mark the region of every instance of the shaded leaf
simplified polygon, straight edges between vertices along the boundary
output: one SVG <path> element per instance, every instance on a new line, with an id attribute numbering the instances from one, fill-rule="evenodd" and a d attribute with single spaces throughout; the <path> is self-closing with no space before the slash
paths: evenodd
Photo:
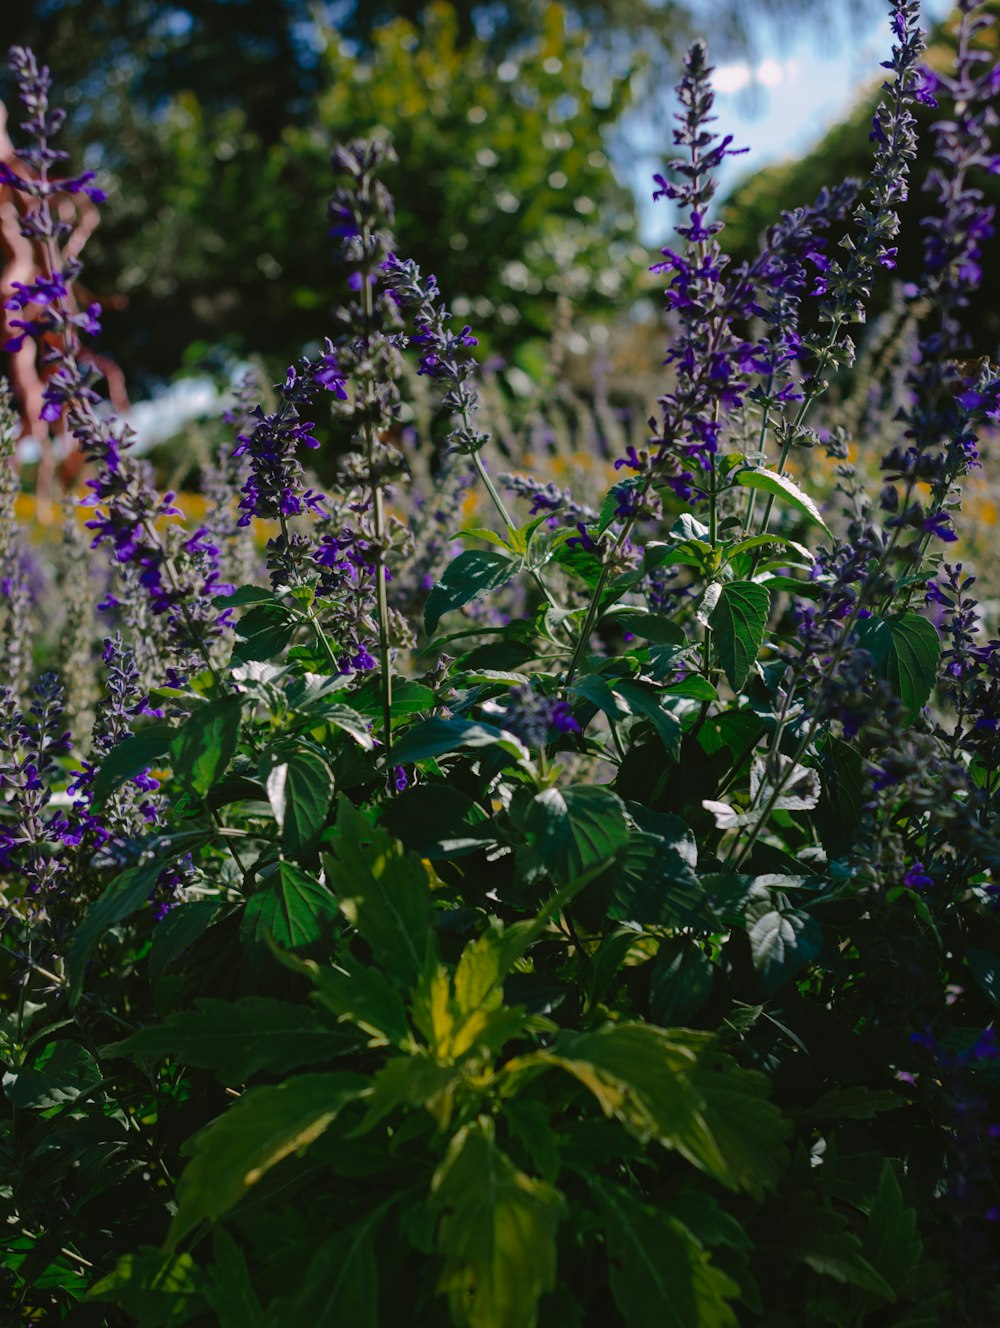
<path id="1" fill-rule="evenodd" d="M 829 534 L 828 529 L 812 499 L 805 493 L 786 475 L 762 469 L 741 470 L 735 477 L 739 485 L 765 491 L 800 513 L 810 522 Z"/>
<path id="2" fill-rule="evenodd" d="M 525 819 L 525 835 L 556 884 L 565 885 L 597 864 L 612 862 L 629 841 L 623 802 L 607 789 L 586 785 L 561 789 L 551 788 L 535 795 Z"/>
<path id="3" fill-rule="evenodd" d="M 935 626 L 913 610 L 885 617 L 875 616 L 859 621 L 856 628 L 861 644 L 872 654 L 878 676 L 888 681 L 903 704 L 912 719 L 926 703 L 935 684 L 940 653 L 940 640 Z"/>
<path id="4" fill-rule="evenodd" d="M 144 772 L 166 755 L 177 732 L 174 726 L 164 723 L 157 723 L 149 726 L 121 741 L 102 759 L 92 785 L 94 806 L 97 810 L 103 805 L 109 795 L 128 780 Z"/>
<path id="5" fill-rule="evenodd" d="M 738 1296 L 738 1285 L 711 1263 L 711 1257 L 680 1222 L 636 1201 L 625 1190 L 594 1181 L 590 1182 L 603 1219 L 611 1268 L 610 1287 L 627 1328 L 736 1328 L 738 1320 L 727 1302 Z"/>
<path id="6" fill-rule="evenodd" d="M 224 1114 L 201 1131 L 185 1145 L 184 1152 L 192 1158 L 181 1177 L 177 1189 L 178 1209 L 168 1233 L 168 1247 L 172 1248 L 204 1220 L 218 1218 L 234 1207 L 264 1174 L 288 1155 L 305 1150 L 334 1120 L 342 1108 L 367 1088 L 368 1078 L 354 1074 L 333 1072 L 298 1076 L 270 1086 L 249 1089 Z"/>
<path id="7" fill-rule="evenodd" d="M 197 707 L 177 732 L 170 748 L 171 763 L 175 777 L 184 789 L 199 795 L 205 794 L 225 773 L 237 749 L 243 702 L 241 697 L 233 695 L 214 700 Z"/>
<path id="8" fill-rule="evenodd" d="M 106 1048 L 108 1055 L 170 1056 L 195 1067 L 213 1070 L 224 1084 L 240 1084 L 262 1069 L 279 1073 L 323 1060 L 343 1050 L 343 1037 L 320 1025 L 312 1008 L 259 996 L 250 996 L 234 1002 L 198 997 L 192 1009 L 170 1013 L 164 1020 Z"/>

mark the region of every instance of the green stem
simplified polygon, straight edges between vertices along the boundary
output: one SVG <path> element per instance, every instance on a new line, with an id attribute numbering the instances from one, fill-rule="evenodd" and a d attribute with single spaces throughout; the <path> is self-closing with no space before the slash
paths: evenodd
<path id="1" fill-rule="evenodd" d="M 389 611 L 386 578 L 385 515 L 382 489 L 376 466 L 376 441 L 374 425 L 371 418 L 375 399 L 373 378 L 369 374 L 365 390 L 366 417 L 364 427 L 365 447 L 370 488 L 372 493 L 375 546 L 375 572 L 381 695 L 383 727 L 382 739 L 387 765 L 391 763 L 392 745 L 392 680 L 389 635 Z M 366 271 L 362 275 L 363 307 L 369 338 L 374 317 L 373 290 Z M 368 250 L 367 233 L 364 237 L 364 253 Z"/>

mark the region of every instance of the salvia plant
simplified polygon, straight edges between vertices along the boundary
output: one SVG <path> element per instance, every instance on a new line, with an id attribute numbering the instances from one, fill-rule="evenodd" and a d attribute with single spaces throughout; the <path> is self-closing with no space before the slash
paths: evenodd
<path id="1" fill-rule="evenodd" d="M 1000 1230 L 999 651 L 957 550 L 963 482 L 1000 417 L 1000 376 L 989 360 L 969 360 L 961 319 L 994 225 L 979 186 L 1000 164 L 991 145 L 997 84 L 978 4 L 963 0 L 956 68 L 924 70 L 917 0 L 891 0 L 891 46 L 866 181 L 834 182 L 810 207 L 778 217 L 751 263 L 728 264 L 710 204 L 731 139 L 716 132 L 708 49 L 692 45 L 678 87 L 676 154 L 655 185 L 677 210 L 679 240 L 656 263 L 666 301 L 663 391 L 598 501 L 532 473 L 511 474 L 482 421 L 475 337 L 394 236 L 383 140 L 337 147 L 328 225 L 344 301 L 270 393 L 249 377 L 228 417 L 231 441 L 207 470 L 204 526 L 187 526 L 104 404 L 86 342 L 101 314 L 76 302 L 80 260 L 66 249 L 65 199 L 97 184 L 63 171 L 48 71 L 21 48 L 9 60 L 24 109 L 19 167 L 2 167 L 43 266 L 6 298 L 14 344 L 33 340 L 46 380 L 46 416 L 74 437 L 89 463 L 89 577 L 100 625 L 33 668 L 31 548 L 14 521 L 11 411 L 0 399 L 3 686 L 0 690 L 4 1322 L 159 1325 L 540 1328 L 990 1325 L 1000 1312 L 994 1268 Z M 920 104 L 937 108 L 920 281 L 898 289 L 889 322 L 864 331 L 872 280 L 893 267 Z M 415 377 L 434 401 L 429 429 L 412 428 Z M 318 445 L 337 451 L 321 485 L 306 465 Z"/>

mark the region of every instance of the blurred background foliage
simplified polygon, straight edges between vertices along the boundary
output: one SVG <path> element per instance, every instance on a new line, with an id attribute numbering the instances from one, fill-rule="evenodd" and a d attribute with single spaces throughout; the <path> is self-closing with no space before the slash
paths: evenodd
<path id="1" fill-rule="evenodd" d="M 253 347 L 277 366 L 324 332 L 326 308 L 338 297 L 324 224 L 331 144 L 378 129 L 392 137 L 401 160 L 388 182 L 398 202 L 398 230 L 408 253 L 439 278 L 458 314 L 474 323 L 484 345 L 537 374 L 541 345 L 565 301 L 599 319 L 632 304 L 649 259 L 638 241 L 636 203 L 622 176 L 623 126 L 632 107 L 665 117 L 680 53 L 695 31 L 710 33 L 716 57 L 748 47 L 754 15 L 821 19 L 845 0 L 529 0 L 452 4 L 419 0 L 100 0 L 36 0 L 32 5 L 0 5 L 0 43 L 30 43 L 55 72 L 60 95 L 71 111 L 67 145 L 110 183 L 110 201 L 86 251 L 87 283 L 108 310 L 103 347 L 122 365 L 134 397 L 185 366 L 220 367 Z M 864 10 L 878 0 L 846 0 Z"/>

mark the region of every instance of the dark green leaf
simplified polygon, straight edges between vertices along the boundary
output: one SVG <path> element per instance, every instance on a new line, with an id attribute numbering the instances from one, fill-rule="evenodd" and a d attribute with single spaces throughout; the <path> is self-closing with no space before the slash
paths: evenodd
<path id="1" fill-rule="evenodd" d="M 656 1023 L 667 1026 L 686 1025 L 696 1016 L 711 994 L 714 977 L 713 965 L 700 947 L 688 937 L 678 937 L 662 944 L 656 958 L 650 981 L 650 1015 Z"/>
<path id="2" fill-rule="evenodd" d="M 243 701 L 239 696 L 231 695 L 198 706 L 177 732 L 170 748 L 171 763 L 175 777 L 184 789 L 197 795 L 204 795 L 225 773 L 237 749 Z"/>
<path id="3" fill-rule="evenodd" d="M 166 755 L 177 732 L 176 728 L 166 723 L 158 723 L 147 727 L 117 744 L 101 762 L 93 784 L 94 808 L 99 809 L 110 794 L 128 780 L 146 771 Z"/>
<path id="4" fill-rule="evenodd" d="M 97 1084 L 102 1079 L 102 1073 L 90 1052 L 80 1044 L 68 1038 L 48 1045 L 32 1064 L 8 1069 L 3 1076 L 3 1090 L 8 1100 L 16 1107 L 23 1109 L 44 1110 L 74 1101 Z"/>
<path id="5" fill-rule="evenodd" d="M 290 1298 L 283 1298 L 274 1305 L 266 1321 L 267 1328 L 288 1328 L 292 1325 L 314 1328 L 341 1325 L 345 1328 L 379 1328 L 378 1301 L 379 1273 L 375 1250 L 375 1236 L 386 1210 L 383 1206 L 360 1220 L 341 1230 L 320 1245 L 308 1264 L 299 1289 Z"/>
<path id="6" fill-rule="evenodd" d="M 307 946 L 321 938 L 338 912 L 337 902 L 329 889 L 293 862 L 283 860 L 278 864 L 276 873 L 249 898 L 245 909 L 241 926 L 241 937 L 248 946 L 264 944 L 269 937 L 281 948 L 292 949 Z"/>
<path id="7" fill-rule="evenodd" d="M 555 1285 L 556 1267 L 555 1228 L 565 1208 L 563 1197 L 552 1186 L 521 1173 L 495 1144 L 491 1119 L 484 1118 L 463 1127 L 451 1142 L 446 1156 L 432 1182 L 431 1208 L 441 1214 L 436 1243 L 443 1265 L 439 1288 L 448 1295 L 455 1321 L 476 1328 L 524 1328 L 536 1322 L 538 1299 Z M 474 1318 L 469 1315 L 470 1305 L 474 1306 Z"/>
<path id="8" fill-rule="evenodd" d="M 435 717 L 418 724 L 403 735 L 394 746 L 394 760 L 401 764 L 408 764 L 443 755 L 466 748 L 479 748 L 495 744 L 518 757 L 527 757 L 527 749 L 514 736 L 492 725 L 456 718 Z"/>
<path id="9" fill-rule="evenodd" d="M 680 722 L 672 712 L 664 708 L 656 689 L 644 684 L 626 681 L 615 681 L 612 685 L 616 695 L 620 697 L 632 713 L 649 719 L 659 736 L 670 759 L 674 761 L 679 760 L 682 734 Z"/>
<path id="10" fill-rule="evenodd" d="M 270 1086 L 248 1089 L 225 1113 L 193 1137 L 184 1150 L 192 1159 L 182 1175 L 177 1188 L 178 1209 L 167 1237 L 171 1249 L 204 1220 L 218 1218 L 230 1210 L 265 1173 L 290 1154 L 303 1151 L 331 1124 L 345 1104 L 357 1098 L 370 1082 L 365 1076 L 333 1072 L 298 1076 Z"/>
<path id="11" fill-rule="evenodd" d="M 493 821 L 479 805 L 457 789 L 446 784 L 423 784 L 410 789 L 382 805 L 380 820 L 390 833 L 401 840 L 409 850 L 429 859 L 453 858 L 495 845 L 497 841 Z"/>
<path id="12" fill-rule="evenodd" d="M 289 855 L 298 858 L 311 856 L 328 819 L 333 793 L 334 782 L 332 774 L 324 759 L 315 751 L 305 748 L 296 748 L 278 755 L 267 777 L 267 791 L 275 817 L 281 830 L 282 846 Z"/>
<path id="13" fill-rule="evenodd" d="M 186 901 L 170 909 L 164 917 L 159 920 L 153 938 L 148 961 L 149 980 L 156 985 L 173 962 L 183 954 L 202 934 L 210 924 L 219 907 L 218 901 L 214 899 Z"/>
<path id="14" fill-rule="evenodd" d="M 372 950 L 375 960 L 407 987 L 414 983 L 423 970 L 433 943 L 432 926 L 433 910 L 426 869 L 415 855 L 404 853 L 400 845 L 379 827 L 374 826 L 342 796 L 339 806 L 334 853 L 327 857 L 328 877 L 344 912 Z"/>
<path id="15" fill-rule="evenodd" d="M 628 830 L 622 801 L 609 790 L 593 786 L 581 785 L 560 790 L 555 788 L 545 790 L 534 798 L 525 819 L 525 833 L 546 869 L 558 885 L 565 885 L 597 864 L 612 862 L 628 842 Z"/>
<path id="16" fill-rule="evenodd" d="M 432 589 L 425 604 L 424 619 L 426 630 L 432 634 L 445 613 L 480 598 L 510 580 L 518 569 L 519 564 L 507 555 L 493 550 L 469 550 L 462 553 L 448 566 L 441 580 Z"/>
<path id="17" fill-rule="evenodd" d="M 610 616 L 622 630 L 636 635 L 655 644 L 684 646 L 687 642 L 683 628 L 674 620 L 663 615 L 632 609 L 620 609 L 614 611 Z"/>
<path id="18" fill-rule="evenodd" d="M 214 1263 L 210 1271 L 210 1280 L 205 1290 L 206 1299 L 218 1317 L 219 1328 L 259 1328 L 263 1321 L 263 1310 L 252 1283 L 246 1257 L 237 1242 L 224 1230 L 217 1228 L 213 1234 Z"/>
<path id="19" fill-rule="evenodd" d="M 593 1181 L 591 1185 L 603 1219 L 611 1268 L 611 1288 L 626 1328 L 736 1328 L 738 1320 L 727 1302 L 738 1296 L 739 1286 L 712 1264 L 710 1254 L 702 1248 L 688 1230 L 679 1222 L 632 1198 L 625 1190 Z"/>
<path id="20" fill-rule="evenodd" d="M 965 950 L 966 959 L 973 976 L 977 982 L 995 1004 L 1000 1005 L 1000 956 L 973 946 L 967 946 Z"/>
<path id="21" fill-rule="evenodd" d="M 935 626 L 913 610 L 885 617 L 873 617 L 857 622 L 857 632 L 862 644 L 872 655 L 878 676 L 888 681 L 903 704 L 912 719 L 926 703 L 935 683 L 940 652 L 940 640 Z"/>
<path id="22" fill-rule="evenodd" d="M 752 582 L 734 581 L 724 585 L 718 600 L 709 618 L 716 650 L 731 687 L 737 692 L 741 689 L 756 659 L 764 636 L 769 608 L 769 595 L 767 589 Z"/>
<path id="23" fill-rule="evenodd" d="M 279 1073 L 327 1059 L 343 1048 L 343 1036 L 320 1025 L 311 1007 L 251 995 L 233 1003 L 204 997 L 196 1000 L 193 1009 L 170 1013 L 165 1019 L 107 1048 L 107 1055 L 171 1057 L 191 1066 L 213 1070 L 222 1082 L 238 1086 L 260 1070 Z"/>
<path id="24" fill-rule="evenodd" d="M 179 853 L 174 852 L 143 863 L 124 872 L 111 883 L 100 897 L 89 909 L 74 935 L 73 943 L 67 959 L 67 972 L 70 1002 L 74 1004 L 79 997 L 87 962 L 96 944 L 105 932 L 141 908 L 150 898 L 160 874 Z M 187 846 L 178 852 L 187 851 Z"/>
<path id="25" fill-rule="evenodd" d="M 761 979 L 764 991 L 770 995 L 820 954 L 823 942 L 822 929 L 810 915 L 784 906 L 777 906 L 769 896 L 754 899 L 747 909 L 746 917 L 753 964 Z"/>
<path id="26" fill-rule="evenodd" d="M 233 658 L 241 662 L 266 661 L 281 653 L 291 640 L 296 628 L 296 618 L 284 605 L 272 602 L 258 605 L 242 616 L 236 627 L 237 641 L 233 651 Z"/>

